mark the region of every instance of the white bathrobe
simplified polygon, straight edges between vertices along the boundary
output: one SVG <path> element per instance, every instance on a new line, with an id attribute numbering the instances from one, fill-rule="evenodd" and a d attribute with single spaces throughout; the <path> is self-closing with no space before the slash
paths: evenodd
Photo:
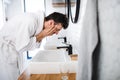
<path id="1" fill-rule="evenodd" d="M 79 56 L 78 61 L 78 65 L 77 76 L 77 80 L 91 80 L 92 76 L 92 58 L 93 52 L 95 49 L 98 42 L 98 38 L 97 25 L 97 17 L 96 0 L 81 0 L 81 9 L 80 13 L 81 17 L 80 19 L 82 24 L 81 28 L 82 26 L 80 41 L 80 49 L 79 53 L 80 51 L 78 58 Z"/>
<path id="2" fill-rule="evenodd" d="M 33 49 L 40 46 L 40 42 L 36 42 L 36 38 L 35 35 L 39 33 L 43 28 L 44 17 L 44 13 L 43 12 L 39 12 L 39 15 L 34 13 L 26 13 L 22 15 L 19 15 L 13 18 L 6 23 L 5 24 L 1 30 L 0 33 L 0 80 L 17 80 L 19 73 L 18 59 L 18 55 L 24 51 Z"/>

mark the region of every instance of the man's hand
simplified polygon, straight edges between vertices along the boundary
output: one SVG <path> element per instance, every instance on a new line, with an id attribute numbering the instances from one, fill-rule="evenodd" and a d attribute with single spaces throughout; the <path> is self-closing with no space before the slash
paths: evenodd
<path id="1" fill-rule="evenodd" d="M 40 32 L 42 33 L 44 37 L 53 35 L 55 33 L 56 29 L 56 27 L 54 26 L 50 26 L 50 27 L 45 29 L 42 31 Z"/>
<path id="2" fill-rule="evenodd" d="M 36 38 L 38 42 L 40 41 L 45 37 L 50 36 L 54 34 L 56 30 L 56 27 L 53 25 L 52 25 L 48 28 L 46 28 L 41 31 L 37 36 L 36 34 Z"/>

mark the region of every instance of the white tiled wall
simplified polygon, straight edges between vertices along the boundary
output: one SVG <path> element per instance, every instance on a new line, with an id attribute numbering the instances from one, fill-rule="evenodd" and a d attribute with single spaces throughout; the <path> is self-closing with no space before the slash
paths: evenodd
<path id="1" fill-rule="evenodd" d="M 74 24 L 70 22 L 69 25 L 68 29 L 67 30 L 67 36 L 68 42 L 69 42 L 72 44 L 73 48 L 73 54 L 78 54 L 79 45 L 80 39 L 81 25 L 79 21 L 77 24 Z"/>

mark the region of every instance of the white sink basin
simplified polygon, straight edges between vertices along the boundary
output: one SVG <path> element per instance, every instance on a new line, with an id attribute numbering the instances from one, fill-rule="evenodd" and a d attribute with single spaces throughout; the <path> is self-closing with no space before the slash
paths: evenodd
<path id="1" fill-rule="evenodd" d="M 36 56 L 32 59 L 32 62 L 64 62 L 70 60 L 70 57 L 68 56 L 66 51 L 64 50 L 41 50 L 43 51 L 39 51 Z"/>
<path id="2" fill-rule="evenodd" d="M 38 52 L 33 58 L 30 62 L 29 66 L 28 67 L 29 70 L 31 74 L 50 74 L 54 73 L 52 74 L 59 73 L 60 73 L 60 66 L 59 68 L 60 64 L 67 62 L 71 62 L 71 72 L 76 72 L 76 68 L 77 62 L 75 61 L 71 61 L 70 55 L 69 57 L 68 54 L 65 50 L 61 49 L 57 50 L 43 50 Z"/>

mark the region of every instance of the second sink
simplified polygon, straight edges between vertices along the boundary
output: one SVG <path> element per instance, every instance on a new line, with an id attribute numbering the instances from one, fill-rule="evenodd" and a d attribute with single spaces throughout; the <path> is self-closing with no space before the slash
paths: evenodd
<path id="1" fill-rule="evenodd" d="M 51 73 L 49 74 L 54 73 L 59 73 L 60 72 L 59 69 L 59 65 L 62 63 L 71 61 L 70 55 L 69 57 L 65 49 L 60 49 L 58 50 L 40 50 L 33 58 L 30 62 L 29 66 L 28 67 L 29 70 L 31 74 L 47 74 Z"/>

